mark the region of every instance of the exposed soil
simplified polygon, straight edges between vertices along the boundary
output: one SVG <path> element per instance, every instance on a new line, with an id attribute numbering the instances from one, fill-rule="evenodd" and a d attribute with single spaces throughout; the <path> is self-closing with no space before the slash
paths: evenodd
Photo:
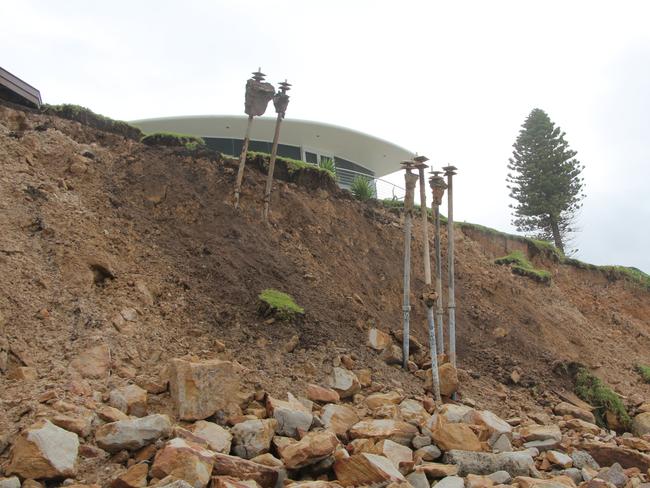
<path id="1" fill-rule="evenodd" d="M 401 327 L 403 217 L 372 203 L 362 203 L 330 185 L 319 186 L 314 178 L 274 184 L 270 227 L 261 223 L 262 196 L 265 176 L 255 164 L 246 170 L 240 211 L 230 205 L 236 170 L 235 163 L 207 153 L 194 157 L 182 148 L 151 147 L 65 119 L 0 106 L 0 350 L 9 351 L 8 374 L 0 374 L 0 433 L 12 433 L 32 422 L 41 409 L 37 397 L 54 388 L 72 402 L 103 395 L 112 387 L 141 374 L 156 375 L 170 358 L 185 355 L 234 358 L 249 369 L 248 380 L 273 394 L 302 393 L 307 383 L 324 381 L 337 354 L 353 353 L 360 368 L 371 368 L 377 385 L 422 395 L 423 381 L 384 362 L 366 344 L 368 327 L 398 331 Z M 570 379 L 554 366 L 569 361 L 583 362 L 626 397 L 635 394 L 650 398 L 650 385 L 643 384 L 634 369 L 636 364 L 650 364 L 650 293 L 622 280 L 611 282 L 601 273 L 560 265 L 541 256 L 531 257 L 535 265 L 552 271 L 553 283 L 545 286 L 492 263 L 502 245 L 504 254 L 518 245 L 473 232 L 471 237 L 456 231 L 458 353 L 463 395 L 506 417 L 544 405 L 561 390 L 571 389 Z M 114 373 L 108 380 L 80 381 L 69 365 L 79 352 L 101 342 L 111 346 Z M 257 314 L 257 296 L 266 287 L 290 293 L 307 312 L 296 322 L 268 321 Z M 420 221 L 414 225 L 412 330 L 421 343 L 426 343 L 424 307 L 417 297 L 423 284 Z M 11 381 L 7 375 L 19 365 L 34 366 L 40 378 L 32 382 Z M 121 310 L 135 308 L 138 317 L 132 323 L 119 318 Z M 293 352 L 285 352 L 284 347 L 296 333 L 300 343 Z M 523 374 L 520 384 L 511 384 L 510 375 L 515 367 Z M 153 409 L 167 409 L 164 394 Z M 217 353 L 216 340 L 226 343 L 226 352 Z"/>

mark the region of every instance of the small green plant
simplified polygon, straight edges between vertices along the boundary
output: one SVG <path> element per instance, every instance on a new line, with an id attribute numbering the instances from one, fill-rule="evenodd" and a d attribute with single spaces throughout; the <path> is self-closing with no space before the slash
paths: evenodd
<path id="1" fill-rule="evenodd" d="M 609 412 L 617 417 L 621 425 L 625 428 L 629 427 L 631 420 L 629 415 L 621 399 L 613 390 L 597 377 L 589 372 L 586 368 L 582 367 L 577 371 L 575 379 L 575 393 L 583 400 L 595 407 L 594 413 L 598 424 L 607 428 L 606 419 L 606 414 Z"/>
<path id="2" fill-rule="evenodd" d="M 357 175 L 353 180 L 350 188 L 352 193 L 358 200 L 365 201 L 370 199 L 375 196 L 373 187 L 370 178 L 361 175 Z"/>
<path id="3" fill-rule="evenodd" d="M 294 299 L 290 295 L 271 288 L 263 290 L 258 297 L 260 301 L 260 305 L 259 310 L 262 315 L 267 316 L 274 316 L 282 320 L 291 320 L 294 316 L 304 314 L 304 309 L 295 303 Z"/>
<path id="4" fill-rule="evenodd" d="M 513 273 L 530 278 L 541 283 L 549 283 L 551 280 L 551 274 L 546 270 L 534 268 L 532 264 L 524 255 L 522 251 L 516 250 L 509 254 L 500 258 L 495 259 L 495 264 L 500 265 L 511 265 L 511 269 Z"/>
<path id="5" fill-rule="evenodd" d="M 326 157 L 322 157 L 320 161 L 319 166 L 320 168 L 328 173 L 334 178 L 336 177 L 336 166 L 334 160 L 331 158 Z"/>
<path id="6" fill-rule="evenodd" d="M 650 385 L 650 366 L 640 364 L 636 366 L 637 371 L 640 375 L 645 383 L 649 383 Z"/>
<path id="7" fill-rule="evenodd" d="M 151 146 L 162 146 L 185 147 L 186 149 L 193 150 L 205 145 L 205 141 L 201 137 L 185 134 L 180 134 L 168 132 L 157 132 L 144 136 L 141 140 L 142 143 Z"/>

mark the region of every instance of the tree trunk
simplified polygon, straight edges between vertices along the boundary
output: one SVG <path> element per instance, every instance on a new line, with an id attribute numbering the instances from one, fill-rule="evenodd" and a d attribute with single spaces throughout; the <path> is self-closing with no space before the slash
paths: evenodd
<path id="1" fill-rule="evenodd" d="M 560 233 L 559 226 L 555 217 L 550 216 L 550 223 L 554 241 L 556 247 L 564 254 L 564 248 Z"/>

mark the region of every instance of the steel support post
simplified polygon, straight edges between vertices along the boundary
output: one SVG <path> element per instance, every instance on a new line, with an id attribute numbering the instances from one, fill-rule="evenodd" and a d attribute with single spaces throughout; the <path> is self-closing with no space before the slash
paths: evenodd
<path id="1" fill-rule="evenodd" d="M 434 238 L 435 262 L 435 289 L 437 297 L 436 298 L 436 320 L 438 335 L 438 340 L 437 345 L 439 354 L 444 354 L 445 349 L 444 344 L 444 332 L 443 315 L 442 296 L 441 257 L 440 234 L 440 218 L 439 205 L 433 205 L 434 215 L 435 234 Z"/>
<path id="2" fill-rule="evenodd" d="M 249 142 L 250 138 L 250 134 L 253 122 L 253 116 L 249 114 L 248 120 L 247 127 L 243 144 L 238 170 L 236 181 L 235 192 L 235 200 L 234 205 L 236 209 L 239 206 L 240 194 L 243 178 L 244 173 Z"/>
<path id="3" fill-rule="evenodd" d="M 457 366 L 456 349 L 456 333 L 455 310 L 456 306 L 455 297 L 455 288 L 454 251 L 454 229 L 453 206 L 453 177 L 457 168 L 453 166 L 447 166 L 443 168 L 447 177 L 448 217 L 448 308 L 449 338 L 449 356 L 451 364 L 455 367 Z"/>
<path id="4" fill-rule="evenodd" d="M 415 165 L 414 161 L 405 161 L 400 164 L 405 170 L 405 182 L 406 192 L 404 201 L 405 217 L 404 231 L 405 233 L 404 246 L 403 307 L 403 345 L 402 349 L 403 357 L 403 368 L 408 370 L 410 333 L 410 272 L 411 250 L 412 226 L 412 220 L 414 204 L 414 194 L 415 186 L 419 177 L 411 172 Z"/>

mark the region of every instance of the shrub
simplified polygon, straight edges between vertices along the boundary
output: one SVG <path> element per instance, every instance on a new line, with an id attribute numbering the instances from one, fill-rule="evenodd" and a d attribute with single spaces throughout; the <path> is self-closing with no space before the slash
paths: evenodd
<path id="1" fill-rule="evenodd" d="M 495 264 L 500 265 L 511 265 L 511 269 L 513 273 L 522 276 L 528 277 L 540 283 L 549 283 L 551 280 L 551 274 L 546 270 L 534 268 L 532 264 L 524 255 L 521 251 L 516 250 L 505 256 L 495 259 Z"/>
<path id="2" fill-rule="evenodd" d="M 638 372 L 641 376 L 645 383 L 649 383 L 650 385 L 650 366 L 638 364 L 636 368 Z"/>
<path id="3" fill-rule="evenodd" d="M 151 146 L 161 146 L 184 147 L 189 150 L 193 150 L 205 145 L 204 140 L 200 137 L 186 134 L 182 134 L 163 132 L 157 132 L 144 136 L 141 140 L 142 143 Z"/>
<path id="4" fill-rule="evenodd" d="M 368 200 L 374 197 L 374 189 L 371 183 L 370 178 L 364 176 L 358 175 L 353 179 L 351 186 L 351 191 L 356 198 L 362 201 Z"/>
<path id="5" fill-rule="evenodd" d="M 271 288 L 264 290 L 258 297 L 260 301 L 259 311 L 265 316 L 272 315 L 282 320 L 291 320 L 294 316 L 304 314 L 304 309 L 295 303 L 294 299 L 290 295 Z"/>
<path id="6" fill-rule="evenodd" d="M 606 419 L 606 414 L 608 411 L 615 415 L 624 428 L 628 428 L 631 421 L 630 417 L 620 397 L 608 386 L 595 376 L 589 372 L 586 368 L 582 367 L 577 372 L 575 379 L 575 393 L 583 400 L 595 407 L 595 415 L 598 424 L 607 428 Z"/>
<path id="7" fill-rule="evenodd" d="M 334 160 L 330 158 L 321 158 L 321 160 L 318 167 L 330 174 L 331 177 L 334 178 L 336 177 L 336 166 Z"/>

